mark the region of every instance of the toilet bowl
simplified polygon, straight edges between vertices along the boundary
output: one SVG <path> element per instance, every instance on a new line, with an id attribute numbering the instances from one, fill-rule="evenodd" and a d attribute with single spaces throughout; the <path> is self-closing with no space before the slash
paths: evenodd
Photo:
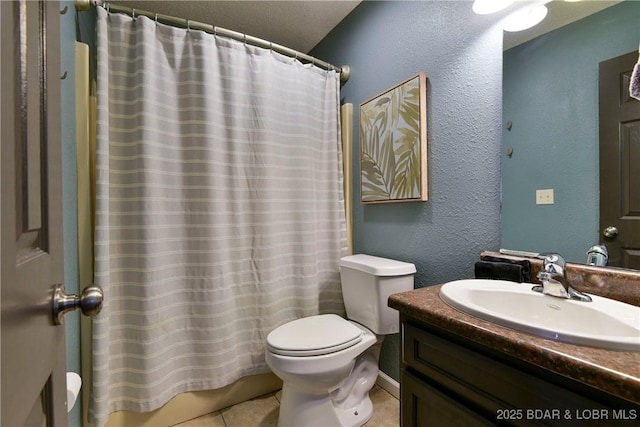
<path id="1" fill-rule="evenodd" d="M 373 411 L 369 393 L 377 378 L 380 347 L 385 334 L 399 332 L 398 312 L 385 305 L 389 295 L 413 289 L 413 276 L 416 267 L 412 264 L 366 255 L 354 255 L 340 259 L 341 279 L 347 319 L 333 314 L 323 314 L 294 320 L 276 328 L 267 336 L 266 353 L 266 362 L 275 374 L 283 380 L 278 427 L 355 427 L 363 425 L 371 418 Z"/>
<path id="2" fill-rule="evenodd" d="M 266 361 L 275 374 L 283 380 L 283 388 L 278 426 L 360 426 L 370 418 L 372 413 L 372 403 L 363 401 L 376 379 L 378 371 L 377 358 L 363 358 L 357 362 L 358 357 L 378 341 L 373 333 L 357 323 L 348 321 L 336 315 L 327 314 L 300 319 L 286 324 L 287 330 L 292 330 L 299 326 L 308 331 L 307 340 L 310 345 L 294 351 L 285 351 L 288 355 L 276 353 L 284 349 L 267 346 Z M 356 403 L 348 407 L 334 405 L 331 393 L 337 390 L 356 368 L 369 375 L 360 375 L 359 381 L 370 385 Z M 345 334 L 346 340 L 331 340 L 331 335 L 325 332 L 337 329 L 353 332 L 351 336 Z M 313 338 L 318 338 L 318 344 L 312 344 Z M 298 351 L 300 355 L 293 355 Z"/>

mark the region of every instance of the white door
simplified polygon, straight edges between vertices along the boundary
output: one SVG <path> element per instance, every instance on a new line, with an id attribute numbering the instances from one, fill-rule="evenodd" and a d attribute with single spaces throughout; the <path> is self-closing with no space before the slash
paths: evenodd
<path id="1" fill-rule="evenodd" d="M 0 76 L 1 88 L 0 104 L 1 156 L 0 168 L 1 204 L 0 252 L 1 264 L 1 390 L 0 423 L 3 427 L 26 426 L 67 426 L 66 395 L 66 366 L 64 326 L 53 325 L 51 300 L 54 284 L 63 283 L 60 111 L 59 5 L 57 1 L 23 1 L 0 1 L 1 69 Z"/>

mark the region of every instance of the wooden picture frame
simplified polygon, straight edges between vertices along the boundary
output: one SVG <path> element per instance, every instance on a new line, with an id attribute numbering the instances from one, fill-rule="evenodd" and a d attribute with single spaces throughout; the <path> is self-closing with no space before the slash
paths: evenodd
<path id="1" fill-rule="evenodd" d="M 360 142 L 361 200 L 362 204 L 416 201 L 428 201 L 427 168 L 427 131 L 426 76 L 423 72 L 412 77 L 360 104 L 359 123 Z"/>

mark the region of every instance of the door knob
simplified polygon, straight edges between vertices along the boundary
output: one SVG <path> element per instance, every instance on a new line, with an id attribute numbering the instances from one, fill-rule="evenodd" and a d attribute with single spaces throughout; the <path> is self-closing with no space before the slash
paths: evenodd
<path id="1" fill-rule="evenodd" d="M 56 285 L 54 289 L 52 300 L 52 312 L 54 324 L 59 325 L 63 324 L 63 318 L 66 313 L 80 308 L 83 315 L 92 317 L 98 314 L 102 310 L 103 296 L 103 292 L 100 287 L 94 286 L 86 287 L 79 296 L 74 294 L 66 294 L 63 285 Z"/>
<path id="2" fill-rule="evenodd" d="M 614 238 L 619 234 L 619 230 L 614 226 L 609 226 L 605 228 L 603 232 L 603 235 L 608 238 Z"/>

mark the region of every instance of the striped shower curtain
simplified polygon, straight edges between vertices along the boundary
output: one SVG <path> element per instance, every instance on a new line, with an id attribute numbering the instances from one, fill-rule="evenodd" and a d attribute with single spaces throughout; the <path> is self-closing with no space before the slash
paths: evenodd
<path id="1" fill-rule="evenodd" d="M 98 88 L 96 183 L 95 283 L 104 289 L 105 301 L 102 313 L 93 322 L 93 391 L 89 418 L 100 427 L 111 412 L 121 410 L 144 412 L 158 408 L 179 392 L 219 388 L 244 376 L 268 371 L 264 358 L 266 334 L 288 320 L 322 312 L 343 313 L 338 266 L 339 258 L 347 253 L 340 144 L 339 75 L 273 52 L 202 32 L 162 25 L 143 17 L 131 18 L 97 8 Z"/>

